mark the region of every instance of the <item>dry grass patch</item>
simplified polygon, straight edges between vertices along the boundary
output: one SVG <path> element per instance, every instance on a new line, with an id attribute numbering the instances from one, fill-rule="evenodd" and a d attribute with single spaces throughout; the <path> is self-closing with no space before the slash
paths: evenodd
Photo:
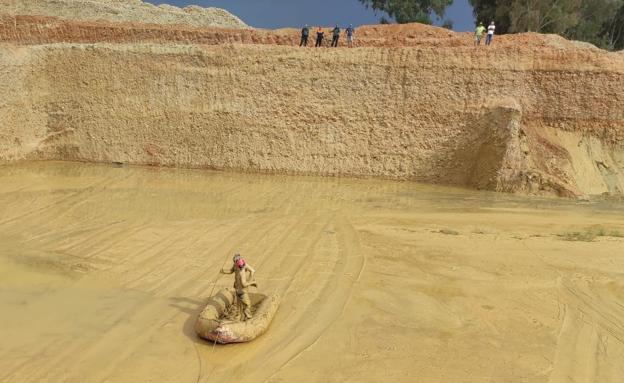
<path id="1" fill-rule="evenodd" d="M 565 232 L 558 235 L 562 240 L 567 241 L 573 241 L 592 242 L 596 239 L 600 237 L 609 237 L 624 238 L 624 234 L 617 230 L 612 229 L 608 229 L 602 226 L 593 226 L 581 231 L 575 231 Z"/>

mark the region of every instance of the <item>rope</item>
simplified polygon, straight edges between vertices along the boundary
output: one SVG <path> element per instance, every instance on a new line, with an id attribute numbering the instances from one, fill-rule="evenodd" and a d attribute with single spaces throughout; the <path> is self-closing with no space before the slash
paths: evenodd
<path id="1" fill-rule="evenodd" d="M 229 260 L 229 255 L 225 262 L 224 262 L 215 279 L 213 283 L 213 286 L 209 295 L 209 297 L 213 297 L 212 296 L 216 287 L 216 285 L 221 275 L 221 272 Z M 202 369 L 202 364 L 203 366 L 202 360 L 196 345 L 195 346 L 195 347 L 199 361 L 199 370 L 198 375 L 195 383 L 199 383 L 201 379 Z M 217 334 L 217 340 L 216 338 L 214 342 L 211 350 L 211 354 L 214 353 L 219 336 Z M 211 377 L 216 367 L 211 370 L 209 377 Z"/>

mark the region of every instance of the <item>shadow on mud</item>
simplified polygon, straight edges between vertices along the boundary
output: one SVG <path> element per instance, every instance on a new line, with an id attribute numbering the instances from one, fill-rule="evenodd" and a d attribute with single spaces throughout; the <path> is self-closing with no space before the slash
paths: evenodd
<path id="1" fill-rule="evenodd" d="M 198 337 L 195 331 L 195 324 L 198 316 L 202 311 L 210 298 L 201 299 L 193 299 L 185 297 L 174 297 L 169 299 L 171 300 L 170 306 L 175 308 L 184 313 L 188 314 L 188 317 L 185 322 L 182 330 L 185 336 L 199 344 L 205 344 L 208 343 L 204 341 L 199 337 Z"/>

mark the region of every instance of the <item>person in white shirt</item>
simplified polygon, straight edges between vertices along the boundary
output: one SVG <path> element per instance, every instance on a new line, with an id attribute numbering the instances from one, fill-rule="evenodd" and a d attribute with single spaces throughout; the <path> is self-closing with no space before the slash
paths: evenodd
<path id="1" fill-rule="evenodd" d="M 493 20 L 488 27 L 487 31 L 487 35 L 485 45 L 487 46 L 491 44 L 492 42 L 495 31 L 495 23 Z"/>

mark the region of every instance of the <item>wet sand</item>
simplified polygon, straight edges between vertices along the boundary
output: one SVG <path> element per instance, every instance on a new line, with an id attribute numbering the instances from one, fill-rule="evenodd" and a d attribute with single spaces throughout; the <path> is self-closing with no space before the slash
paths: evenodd
<path id="1" fill-rule="evenodd" d="M 623 203 L 535 199 L 397 182 L 252 175 L 64 163 L 24 163 L 0 168 L 0 382 L 381 382 L 622 382 L 624 377 L 624 209 Z M 239 250 L 257 270 L 260 291 L 281 293 L 284 299 L 268 333 L 250 344 L 214 346 L 195 337 L 192 326 L 213 287 L 218 270 Z M 589 229 L 603 233 L 591 242 L 564 240 L 564 235 Z M 217 279 L 216 289 L 231 285 L 231 275 Z"/>

